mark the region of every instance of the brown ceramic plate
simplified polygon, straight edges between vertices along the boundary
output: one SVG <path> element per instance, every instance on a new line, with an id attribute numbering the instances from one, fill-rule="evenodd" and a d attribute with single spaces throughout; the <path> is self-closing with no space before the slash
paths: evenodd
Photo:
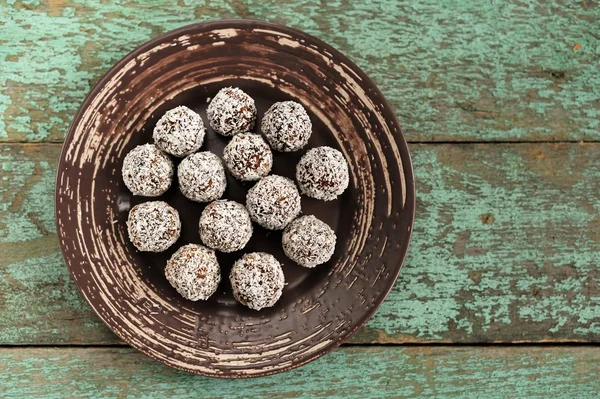
<path id="1" fill-rule="evenodd" d="M 56 193 L 56 219 L 63 255 L 78 288 L 100 318 L 122 339 L 144 353 L 174 368 L 208 376 L 237 378 L 272 374 L 298 367 L 336 348 L 368 320 L 385 298 L 397 278 L 409 244 L 415 204 L 414 179 L 408 150 L 398 123 L 380 91 L 358 67 L 332 47 L 300 31 L 271 23 L 243 20 L 226 20 L 187 26 L 151 40 L 122 59 L 97 83 L 79 110 L 69 130 L 60 159 Z M 136 145 L 151 142 L 152 129 L 160 116 L 168 109 L 183 104 L 201 113 L 206 125 L 206 105 L 221 87 L 240 86 L 256 100 L 260 117 L 273 102 L 292 99 L 306 106 L 315 128 L 307 148 L 328 144 L 343 151 L 351 169 L 350 187 L 337 201 L 323 202 L 303 197 L 303 213 L 316 215 L 333 227 L 339 237 L 333 260 L 314 269 L 301 268 L 287 259 L 281 249 L 281 233 L 258 229 L 243 252 L 218 255 L 224 275 L 218 292 L 206 302 L 191 302 L 180 297 L 163 276 L 166 261 L 177 248 L 187 243 L 199 243 L 198 222 L 203 205 L 186 200 L 178 190 L 176 182 L 162 198 L 180 211 L 183 227 L 181 238 L 169 251 L 159 254 L 137 252 L 127 238 L 126 221 L 129 208 L 148 199 L 133 196 L 125 187 L 120 172 L 124 155 Z M 245 252 L 264 251 L 274 254 L 282 262 L 287 283 L 281 299 L 275 307 L 257 312 L 246 308 L 234 301 L 227 276 L 233 262 Z M 293 178 L 295 165 L 305 151 L 275 156 L 273 173 Z M 245 194 L 249 186 L 229 178 L 225 197 L 245 203 Z M 221 154 L 226 141 L 209 128 L 203 149 Z"/>

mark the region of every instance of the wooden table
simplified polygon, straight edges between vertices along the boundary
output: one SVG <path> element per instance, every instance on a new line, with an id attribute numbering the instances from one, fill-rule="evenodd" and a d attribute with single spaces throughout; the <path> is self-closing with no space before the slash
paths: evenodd
<path id="1" fill-rule="evenodd" d="M 600 223 L 600 4 L 594 0 L 497 0 L 341 1 L 263 1 L 248 6 L 239 1 L 148 1 L 144 2 L 0 0 L 0 397 L 99 398 L 269 397 L 382 398 L 411 396 L 434 397 L 597 397 L 600 391 Z M 230 381 L 209 379 L 171 370 L 126 347 L 100 321 L 79 296 L 63 262 L 57 241 L 53 215 L 54 174 L 62 140 L 75 111 L 95 81 L 114 63 L 139 44 L 163 32 L 189 23 L 220 18 L 254 18 L 277 22 L 304 30 L 342 50 L 374 79 L 393 106 L 410 143 L 417 183 L 417 215 L 412 243 L 403 272 L 387 300 L 368 324 L 343 347 L 311 364 L 288 373 L 260 379 Z"/>

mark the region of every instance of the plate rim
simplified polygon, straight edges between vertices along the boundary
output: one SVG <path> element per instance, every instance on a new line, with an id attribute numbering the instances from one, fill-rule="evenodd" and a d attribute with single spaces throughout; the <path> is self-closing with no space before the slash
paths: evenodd
<path id="1" fill-rule="evenodd" d="M 339 347 L 358 331 L 371 318 L 384 302 L 396 283 L 404 264 L 412 238 L 416 207 L 416 193 L 413 164 L 407 142 L 402 128 L 391 106 L 379 88 L 371 78 L 349 58 L 332 46 L 312 35 L 297 29 L 282 24 L 254 19 L 219 19 L 189 24 L 163 33 L 140 44 L 109 68 L 90 90 L 77 110 L 69 126 L 62 145 L 55 178 L 54 201 L 54 214 L 58 240 L 63 258 L 79 294 L 103 323 L 120 339 L 133 348 L 163 365 L 193 374 L 222 379 L 236 379 L 257 378 L 286 372 L 302 366 L 328 354 Z M 405 245 L 398 250 L 397 267 L 389 277 L 393 282 L 382 294 L 381 300 L 365 312 L 353 327 L 341 334 L 329 344 L 291 365 L 279 369 L 264 371 L 255 374 L 225 373 L 210 374 L 167 363 L 154 355 L 143 345 L 135 345 L 121 335 L 120 331 L 107 322 L 85 296 L 82 288 L 76 281 L 73 268 L 68 260 L 66 249 L 61 238 L 61 228 L 58 217 L 59 203 L 59 183 L 60 170 L 64 169 L 66 161 L 65 156 L 68 150 L 67 145 L 72 141 L 76 127 L 93 98 L 100 92 L 105 84 L 116 72 L 133 59 L 167 38 L 219 28 L 224 29 L 271 28 L 281 33 L 286 33 L 312 42 L 320 46 L 342 61 L 370 87 L 380 99 L 383 106 L 390 114 L 389 123 L 398 127 L 397 131 L 390 132 L 398 146 L 406 188 L 406 201 L 408 234 Z"/>

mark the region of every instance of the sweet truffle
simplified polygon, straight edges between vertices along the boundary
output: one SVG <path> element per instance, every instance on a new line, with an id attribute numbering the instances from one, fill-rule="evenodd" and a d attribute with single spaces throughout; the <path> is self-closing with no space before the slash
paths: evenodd
<path id="1" fill-rule="evenodd" d="M 307 144 L 312 132 L 312 123 L 306 111 L 302 105 L 293 101 L 286 101 L 273 104 L 265 113 L 261 124 L 261 130 L 273 148 L 278 151 L 285 152 L 289 152 L 296 151 L 302 148 Z"/>
<path id="2" fill-rule="evenodd" d="M 223 159 L 227 168 L 236 179 L 243 181 L 255 181 L 265 176 L 270 172 L 273 162 L 273 156 L 269 146 L 259 134 L 242 133 L 234 136 L 224 149 L 223 155 Z"/>
<path id="3" fill-rule="evenodd" d="M 207 152 L 199 152 L 188 156 L 179 164 L 177 172 L 180 190 L 190 200 L 201 202 L 208 202 L 213 201 L 221 197 L 225 191 L 227 185 L 225 172 L 221 161 L 217 155 Z"/>
<path id="4" fill-rule="evenodd" d="M 122 174 L 124 182 L 128 189 L 135 195 L 153 197 L 162 195 L 171 185 L 174 169 L 173 163 L 169 157 L 153 144 L 138 145 L 125 156 L 122 168 Z"/>
<path id="5" fill-rule="evenodd" d="M 178 249 L 167 262 L 165 273 L 167 279 L 180 295 L 191 301 L 204 300 L 208 299 L 217 289 L 221 279 L 221 270 L 214 251 L 201 245 L 189 244 Z"/>
<path id="6" fill-rule="evenodd" d="M 156 145 L 162 150 L 177 157 L 184 157 L 193 153 L 199 150 L 203 143 L 206 129 L 200 116 L 195 112 L 184 106 L 180 106 L 166 112 L 159 120 L 156 125 L 153 132 L 153 138 Z"/>
<path id="7" fill-rule="evenodd" d="M 301 212 L 301 202 L 300 195 L 293 181 L 287 178 L 276 175 L 271 175 L 261 179 L 248 191 L 246 199 L 246 206 L 253 221 L 268 229 L 275 230 L 280 230 L 286 227 L 288 223 L 296 217 Z"/>
<path id="8" fill-rule="evenodd" d="M 282 238 L 282 242 L 284 253 L 292 260 L 301 266 L 312 268 L 328 261 L 335 251 L 336 235 L 334 231 L 324 222 L 311 215 L 299 217 L 290 223 L 283 232 Z"/>
<path id="9" fill-rule="evenodd" d="M 181 224 L 178 212 L 164 201 L 149 201 L 135 206 L 131 209 L 128 216 L 127 225 L 129 238 L 135 247 L 141 251 L 154 252 L 161 252 L 167 249 L 176 242 L 180 235 L 181 228 Z"/>
<path id="10" fill-rule="evenodd" d="M 200 238 L 205 245 L 216 250 L 227 253 L 237 251 L 243 249 L 250 239 L 253 233 L 253 229 L 250 217 L 244 206 L 234 201 L 224 200 L 219 200 L 209 204 L 202 213 L 200 218 L 199 225 Z"/>
<path id="11" fill-rule="evenodd" d="M 260 252 L 245 254 L 242 258 L 235 262 L 230 274 L 230 280 L 235 299 L 242 304 L 252 309 L 257 310 L 264 308 L 273 306 L 281 296 L 285 281 L 283 272 L 280 264 L 275 257 L 269 254 Z"/>
<path id="12" fill-rule="evenodd" d="M 233 136 L 237 134 L 250 131 L 254 126 L 257 112 L 254 100 L 239 88 L 232 87 L 228 87 L 220 90 L 212 100 L 207 109 L 208 120 L 211 127 L 218 133 L 224 136 Z"/>
<path id="13" fill-rule="evenodd" d="M 324 146 L 310 149 L 300 160 L 296 168 L 296 179 L 302 193 L 308 196 L 316 199 L 328 201 L 333 200 L 343 193 L 348 186 L 349 182 L 349 176 L 348 165 L 342 153 L 334 148 Z"/>

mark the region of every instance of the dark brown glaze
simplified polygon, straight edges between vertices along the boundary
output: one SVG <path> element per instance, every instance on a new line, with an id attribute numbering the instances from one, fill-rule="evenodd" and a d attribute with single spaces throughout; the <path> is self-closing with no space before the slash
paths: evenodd
<path id="1" fill-rule="evenodd" d="M 371 80 L 347 58 L 321 41 L 294 29 L 259 21 L 231 20 L 191 25 L 163 35 L 139 47 L 110 70 L 93 89 L 77 113 L 64 144 L 57 175 L 56 218 L 62 252 L 79 290 L 102 320 L 123 340 L 150 356 L 170 366 L 206 376 L 237 378 L 272 374 L 300 366 L 336 348 L 370 318 L 394 284 L 408 248 L 414 216 L 415 194 L 410 156 L 399 125 L 385 99 Z M 315 130 L 305 149 L 294 153 L 275 153 L 272 173 L 294 178 L 295 165 L 307 149 L 325 144 L 341 150 L 349 162 L 351 185 L 336 201 L 324 202 L 302 197 L 303 214 L 314 214 L 332 227 L 339 237 L 333 259 L 314 269 L 300 268 L 283 255 L 280 232 L 267 231 L 255 225 L 255 234 L 243 252 L 218 255 L 224 277 L 216 294 L 205 302 L 191 302 L 180 297 L 163 276 L 167 258 L 184 243 L 199 243 L 198 221 L 204 206 L 186 199 L 175 184 L 160 198 L 180 211 L 183 231 L 177 243 L 163 254 L 139 253 L 127 239 L 125 222 L 129 208 L 148 199 L 132 196 L 119 176 L 124 155 L 134 146 L 151 141 L 152 127 L 166 110 L 183 104 L 199 112 L 207 126 L 206 113 L 207 101 L 225 86 L 239 86 L 256 100 L 259 118 L 276 101 L 295 100 L 307 109 Z M 283 265 L 287 284 L 281 299 L 274 307 L 257 312 L 235 303 L 227 277 L 233 262 L 247 252 L 271 252 Z M 244 203 L 246 191 L 253 183 L 240 183 L 228 175 L 228 187 L 224 197 Z M 220 154 L 228 140 L 209 129 L 202 149 Z"/>

